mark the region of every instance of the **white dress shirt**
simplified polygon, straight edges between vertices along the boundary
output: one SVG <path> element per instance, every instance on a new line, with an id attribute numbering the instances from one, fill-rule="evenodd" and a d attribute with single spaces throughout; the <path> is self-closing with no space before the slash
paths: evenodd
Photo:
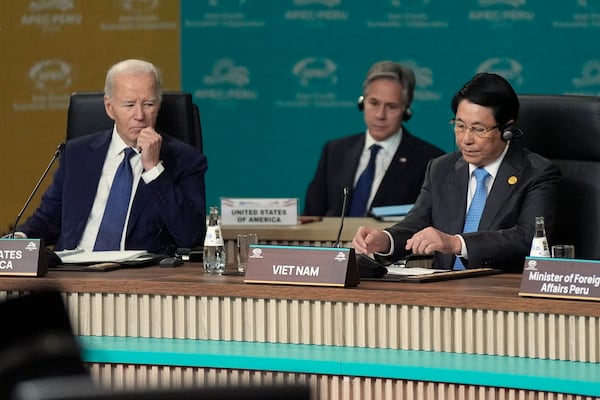
<path id="1" fill-rule="evenodd" d="M 89 251 L 93 250 L 108 198 L 114 177 L 119 166 L 123 159 L 123 151 L 128 147 L 119 135 L 114 127 L 110 144 L 107 153 L 97 190 L 93 205 L 89 216 L 78 248 Z M 137 152 L 131 157 L 130 162 L 132 168 L 133 178 L 133 183 L 126 220 L 124 226 L 125 233 L 128 223 L 131 209 L 131 205 L 135 196 L 140 179 L 143 178 L 144 182 L 148 183 L 157 178 L 164 170 L 162 162 L 150 170 L 144 173 L 141 161 L 141 156 L 137 149 L 133 149 Z M 121 239 L 120 249 L 124 250 L 125 234 L 122 234 Z"/>
<path id="2" fill-rule="evenodd" d="M 398 132 L 397 132 L 387 139 L 379 142 L 374 140 L 367 130 L 366 135 L 365 145 L 362 152 L 354 179 L 353 187 L 355 187 L 360 176 L 367 167 L 371 153 L 370 148 L 374 143 L 382 146 L 377 155 L 376 162 L 375 174 L 369 198 L 367 204 L 367 210 L 370 209 L 370 205 L 374 198 L 386 172 L 391 163 L 396 152 L 400 144 L 402 136 L 402 128 L 400 128 Z"/>

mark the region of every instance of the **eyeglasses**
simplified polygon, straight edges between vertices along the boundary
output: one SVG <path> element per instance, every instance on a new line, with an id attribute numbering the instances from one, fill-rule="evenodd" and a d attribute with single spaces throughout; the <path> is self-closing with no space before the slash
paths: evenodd
<path id="1" fill-rule="evenodd" d="M 486 128 L 482 126 L 476 125 L 469 125 L 461 121 L 457 121 L 455 118 L 449 121 L 449 125 L 453 126 L 455 133 L 463 133 L 467 130 L 469 130 L 477 136 L 484 136 L 486 133 L 498 128 L 499 124 L 489 128 Z"/>

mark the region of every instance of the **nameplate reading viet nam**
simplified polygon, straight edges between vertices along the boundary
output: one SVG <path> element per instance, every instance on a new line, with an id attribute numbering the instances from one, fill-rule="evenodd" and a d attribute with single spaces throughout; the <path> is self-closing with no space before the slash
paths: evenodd
<path id="1" fill-rule="evenodd" d="M 42 239 L 10 239 L 0 239 L 0 275 L 25 276 L 44 276 L 47 272 L 47 263 L 44 242 Z"/>
<path id="2" fill-rule="evenodd" d="M 559 298 L 568 298 L 600 301 L 600 261 L 556 258 L 526 257 L 524 266 L 519 295 L 524 296 Z"/>
<path id="3" fill-rule="evenodd" d="M 247 199 L 237 198 L 221 198 L 221 203 L 222 225 L 298 225 L 298 198 L 251 198 Z"/>
<path id="4" fill-rule="evenodd" d="M 354 249 L 345 248 L 287 246 L 265 245 L 250 245 L 250 253 L 246 270 L 244 282 L 249 283 L 264 283 L 348 287 L 358 286 L 359 278 Z"/>

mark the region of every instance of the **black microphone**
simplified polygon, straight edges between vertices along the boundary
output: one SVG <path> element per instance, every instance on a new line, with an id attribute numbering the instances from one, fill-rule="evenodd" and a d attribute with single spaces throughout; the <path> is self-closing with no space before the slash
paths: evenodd
<path id="1" fill-rule="evenodd" d="M 340 243 L 343 227 L 346 210 L 349 191 L 349 187 L 344 187 L 343 190 L 343 200 L 340 225 L 336 241 L 333 247 L 341 247 L 341 243 Z"/>
<path id="2" fill-rule="evenodd" d="M 56 160 L 60 155 L 64 149 L 66 143 L 62 142 L 58 145 L 53 156 L 45 170 L 35 186 L 33 190 L 22 208 L 18 214 L 14 224 L 13 231 L 9 237 L 14 239 L 15 235 L 17 226 L 24 212 L 28 206 L 33 197 L 36 193 L 52 166 Z"/>

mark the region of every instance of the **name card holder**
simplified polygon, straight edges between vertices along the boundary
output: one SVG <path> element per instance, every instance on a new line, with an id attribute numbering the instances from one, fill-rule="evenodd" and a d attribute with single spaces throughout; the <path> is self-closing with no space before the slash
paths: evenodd
<path id="1" fill-rule="evenodd" d="M 0 239 L 0 276 L 45 276 L 47 272 L 47 262 L 45 252 L 45 248 L 43 239 Z"/>
<path id="2" fill-rule="evenodd" d="M 245 199 L 235 198 L 221 198 L 221 205 L 222 225 L 298 225 L 298 198 L 249 198 Z"/>
<path id="3" fill-rule="evenodd" d="M 359 283 L 359 276 L 354 249 L 347 248 L 289 246 L 265 245 L 255 244 L 250 246 L 250 253 L 246 270 L 244 282 L 249 283 L 304 285 L 343 287 L 356 287 Z"/>
<path id="4" fill-rule="evenodd" d="M 526 257 L 524 266 L 519 295 L 524 296 L 587 300 L 600 301 L 600 261 L 590 260 L 535 257 Z"/>

